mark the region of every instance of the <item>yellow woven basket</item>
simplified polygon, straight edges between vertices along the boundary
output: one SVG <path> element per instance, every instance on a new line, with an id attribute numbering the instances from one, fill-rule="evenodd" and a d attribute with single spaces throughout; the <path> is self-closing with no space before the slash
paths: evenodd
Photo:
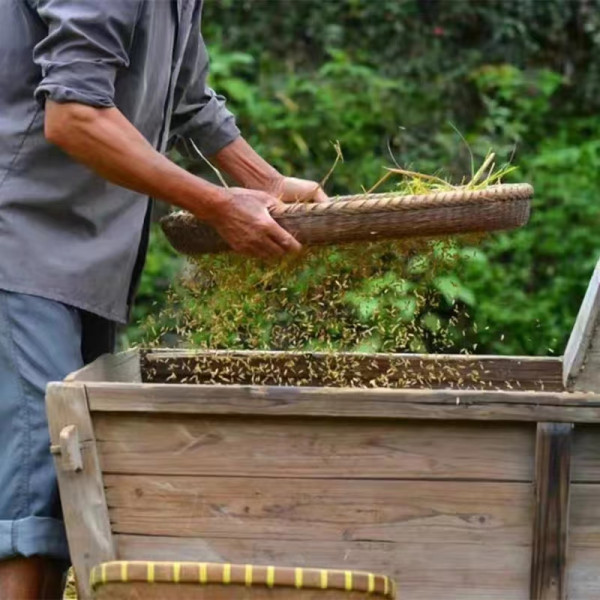
<path id="1" fill-rule="evenodd" d="M 221 563 L 163 562 L 147 562 L 119 561 L 102 564 L 92 569 L 90 581 L 95 600 L 289 600 L 362 600 L 368 598 L 376 598 L 393 600 L 396 596 L 396 583 L 386 576 L 357 571 L 226 564 Z"/>

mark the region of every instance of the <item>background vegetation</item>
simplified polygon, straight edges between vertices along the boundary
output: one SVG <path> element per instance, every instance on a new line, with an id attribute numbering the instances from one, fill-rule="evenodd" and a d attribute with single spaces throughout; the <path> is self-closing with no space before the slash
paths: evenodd
<path id="1" fill-rule="evenodd" d="M 600 250 L 600 0 L 212 0 L 205 2 L 203 33 L 212 57 L 212 86 L 226 95 L 244 133 L 254 146 L 284 173 L 320 179 L 333 162 L 332 140 L 340 140 L 345 157 L 327 189 L 331 193 L 355 192 L 376 181 L 392 158 L 403 166 L 426 172 L 445 171 L 458 179 L 470 171 L 470 153 L 456 130 L 460 131 L 478 161 L 491 149 L 520 167 L 512 179 L 530 181 L 537 190 L 531 222 L 524 230 L 491 236 L 457 270 L 427 284 L 437 286 L 448 305 L 435 308 L 442 316 L 452 304 L 462 305 L 476 325 L 467 343 L 478 352 L 544 354 L 561 353 Z M 127 342 L 137 342 L 142 334 L 138 323 L 164 306 L 167 289 L 182 264 L 158 233 L 153 238 L 132 327 L 127 331 Z"/>

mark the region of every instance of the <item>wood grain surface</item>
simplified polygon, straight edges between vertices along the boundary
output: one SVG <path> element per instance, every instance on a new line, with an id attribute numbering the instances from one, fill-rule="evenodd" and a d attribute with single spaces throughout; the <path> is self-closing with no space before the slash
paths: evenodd
<path id="1" fill-rule="evenodd" d="M 93 430 L 87 403 L 84 386 L 76 383 L 66 384 L 51 383 L 48 387 L 47 396 L 47 409 L 51 440 L 51 444 L 58 446 L 60 442 L 60 434 L 63 429 L 72 425 L 77 428 L 81 450 L 82 469 L 78 471 L 61 469 L 62 463 L 60 455 L 55 455 L 55 460 L 63 512 L 67 528 L 67 535 L 72 563 L 78 576 L 77 585 L 79 600 L 91 600 L 92 595 L 89 583 L 89 574 L 94 565 L 115 559 L 115 553 Z"/>
<path id="2" fill-rule="evenodd" d="M 248 539 L 213 538 L 206 536 L 201 539 L 128 535 L 116 535 L 120 557 L 154 560 L 229 560 L 233 562 L 282 565 L 312 566 L 319 565 L 335 568 L 349 568 L 353 565 L 361 565 L 361 569 L 382 572 L 394 577 L 398 585 L 401 600 L 529 600 L 529 564 L 531 549 L 531 535 L 521 545 L 471 544 L 444 543 L 425 535 L 420 541 L 408 543 L 333 541 L 308 544 L 303 540 Z"/>
<path id="3" fill-rule="evenodd" d="M 564 359 L 563 382 L 565 386 L 576 390 L 593 391 L 600 391 L 600 262 L 599 260 L 593 273 L 565 351 Z"/>
<path id="4" fill-rule="evenodd" d="M 569 569 L 567 586 L 569 600 L 588 600 L 594 598 L 600 598 L 600 577 L 598 569 L 600 562 L 600 484 L 584 484 L 572 483 L 569 537 Z"/>
<path id="5" fill-rule="evenodd" d="M 319 480 L 282 478 L 276 479 L 256 478 L 105 475 L 106 494 L 113 532 L 158 535 L 224 537 L 235 539 L 255 539 L 304 540 L 310 544 L 322 541 L 376 541 L 409 544 L 427 538 L 450 543 L 524 544 L 530 541 L 532 510 L 532 484 L 479 482 L 366 480 L 341 479 Z"/>
<path id="6" fill-rule="evenodd" d="M 557 392 L 455 390 L 418 390 L 309 388 L 244 386 L 229 385 L 191 386 L 183 384 L 137 384 L 91 383 L 86 386 L 91 411 L 122 412 L 239 415 L 346 417 L 360 418 L 490 420 L 513 421 L 600 422 L 600 394 Z"/>
<path id="7" fill-rule="evenodd" d="M 531 600 L 562 600 L 566 597 L 567 585 L 567 559 L 569 524 L 571 448 L 572 444 L 572 424 L 539 423 L 537 427 L 536 446 L 536 476 L 535 480 L 536 502 L 534 521 L 531 575 Z"/>
<path id="8" fill-rule="evenodd" d="M 420 479 L 467 479 L 517 481 L 533 481 L 535 426 L 531 424 L 482 423 L 475 427 L 470 423 L 425 421 L 401 422 L 374 420 L 291 418 L 270 419 L 262 417 L 199 417 L 191 415 L 184 419 L 161 414 L 141 418 L 137 414 L 95 413 L 94 424 L 102 467 L 105 472 L 143 474 L 330 478 L 334 477 Z"/>
<path id="9" fill-rule="evenodd" d="M 140 352 L 136 349 L 114 354 L 106 354 L 101 356 L 96 360 L 77 371 L 72 373 L 66 377 L 65 381 L 70 382 L 114 382 L 137 383 L 142 381 Z"/>

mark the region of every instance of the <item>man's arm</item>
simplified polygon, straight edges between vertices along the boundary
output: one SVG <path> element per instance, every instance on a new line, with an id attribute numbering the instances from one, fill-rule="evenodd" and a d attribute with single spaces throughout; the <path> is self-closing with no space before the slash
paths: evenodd
<path id="1" fill-rule="evenodd" d="M 271 218 L 268 210 L 277 204 L 275 197 L 267 193 L 239 188 L 220 188 L 182 169 L 156 151 L 117 108 L 97 108 L 77 103 L 58 103 L 48 100 L 46 104 L 45 133 L 47 139 L 112 183 L 164 200 L 188 210 L 214 227 L 233 249 L 241 253 L 267 258 L 299 250 L 300 244 Z"/>
<path id="2" fill-rule="evenodd" d="M 283 202 L 301 202 L 312 201 L 321 202 L 327 200 L 327 196 L 318 183 L 303 179 L 282 176 L 279 172 L 261 157 L 241 136 L 226 146 L 213 157 L 217 167 L 229 175 L 240 185 L 246 188 L 265 191 Z"/>
<path id="3" fill-rule="evenodd" d="M 283 176 L 260 156 L 241 136 L 233 115 L 227 108 L 225 98 L 214 91 L 207 83 L 209 68 L 208 53 L 202 36 L 199 32 L 189 37 L 176 87 L 174 112 L 171 121 L 171 138 L 185 143 L 178 145 L 186 154 L 190 149 L 188 141 L 192 141 L 206 157 L 211 157 L 218 168 L 226 173 L 239 185 L 245 188 L 264 191 L 285 202 L 306 201 L 323 201 L 328 198 L 318 184 L 311 181 Z"/>
<path id="4" fill-rule="evenodd" d="M 278 202 L 269 194 L 236 189 L 223 190 L 182 170 L 156 151 L 114 105 L 115 82 L 117 70 L 129 67 L 128 47 L 135 31 L 142 0 L 101 0 L 28 0 L 48 28 L 48 34 L 34 49 L 34 61 L 40 66 L 42 78 L 36 90 L 36 97 L 45 108 L 45 132 L 50 141 L 109 181 L 164 200 L 185 208 L 212 225 L 236 251 L 263 257 L 277 255 L 299 248 L 299 244 L 270 217 L 269 209 Z M 209 136 L 206 143 L 216 143 L 215 152 L 240 134 L 230 126 L 228 135 Z M 98 26 L 101 19 L 106 19 L 106 26 Z M 213 123 L 221 128 L 218 119 Z"/>

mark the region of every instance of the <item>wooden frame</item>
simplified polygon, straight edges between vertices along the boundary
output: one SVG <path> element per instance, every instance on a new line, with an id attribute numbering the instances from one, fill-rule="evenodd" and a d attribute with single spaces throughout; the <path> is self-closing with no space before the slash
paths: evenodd
<path id="1" fill-rule="evenodd" d="M 138 352 L 103 358 L 60 383 L 49 384 L 47 401 L 50 429 L 66 523 L 81 600 L 92 598 L 87 578 L 94 564 L 117 559 L 244 561 L 294 561 L 299 566 L 339 567 L 335 564 L 311 564 L 304 548 L 310 547 L 314 560 L 343 562 L 350 568 L 394 570 L 397 560 L 403 564 L 394 575 L 404 598 L 426 598 L 439 592 L 451 599 L 453 586 L 461 598 L 530 598 L 537 600 L 597 597 L 600 593 L 600 537 L 596 532 L 600 501 L 600 387 L 598 376 L 600 266 L 599 262 L 563 360 L 554 358 L 404 356 L 415 370 L 450 361 L 465 366 L 483 362 L 497 382 L 515 372 L 525 381 L 522 389 L 366 389 L 235 385 L 231 386 L 141 383 L 143 369 L 153 360 L 187 363 L 194 353 L 172 351 L 151 353 L 142 361 Z M 291 496 L 305 498 L 307 513 L 291 500 Z M 382 511 L 374 515 L 368 513 L 371 501 Z M 239 504 L 245 493 L 248 489 L 248 505 Z"/>
<path id="2" fill-rule="evenodd" d="M 578 390 L 600 390 L 600 260 L 596 266 L 582 304 L 570 338 L 566 348 L 563 363 L 563 381 L 566 388 Z"/>

